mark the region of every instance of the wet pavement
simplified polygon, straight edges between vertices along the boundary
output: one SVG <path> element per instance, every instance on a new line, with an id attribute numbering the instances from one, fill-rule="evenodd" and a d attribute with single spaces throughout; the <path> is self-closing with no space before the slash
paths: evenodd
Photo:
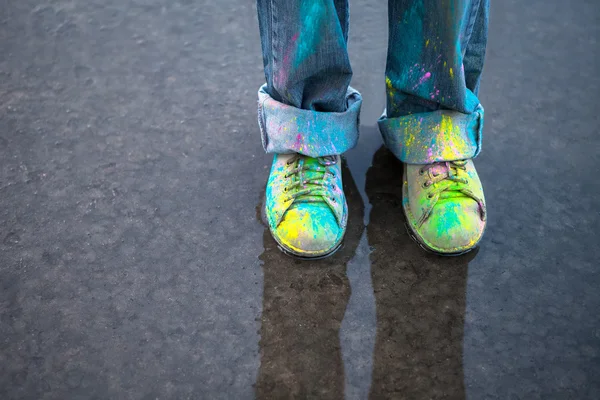
<path id="1" fill-rule="evenodd" d="M 498 399 L 600 399 L 600 201 L 598 116 L 594 99 L 600 89 L 598 49 L 600 6 L 593 1 L 530 1 L 525 8 L 517 0 L 493 1 L 489 48 L 480 97 L 486 109 L 484 150 L 475 162 L 485 187 L 489 211 L 489 228 L 478 250 L 466 256 L 443 258 L 425 253 L 407 236 L 400 207 L 402 167 L 382 145 L 374 123 L 383 108 L 386 10 L 381 1 L 353 2 L 350 49 L 355 74 L 353 84 L 364 96 L 360 145 L 345 156 L 344 183 L 350 210 L 349 229 L 343 248 L 331 258 L 316 262 L 299 262 L 280 253 L 262 222 L 260 212 L 270 159 L 261 148 L 256 119 L 256 91 L 264 79 L 254 1 L 85 0 L 0 1 L 0 399 L 244 399 L 248 398 L 407 399 L 443 398 Z"/>

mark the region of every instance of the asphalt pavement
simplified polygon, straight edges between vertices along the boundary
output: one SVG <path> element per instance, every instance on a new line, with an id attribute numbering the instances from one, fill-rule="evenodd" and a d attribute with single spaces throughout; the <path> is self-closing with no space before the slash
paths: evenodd
<path id="1" fill-rule="evenodd" d="M 355 87 L 364 95 L 360 144 L 346 155 L 344 182 L 350 208 L 350 226 L 344 246 L 335 256 L 319 262 L 300 262 L 279 253 L 259 213 L 271 159 L 262 149 L 256 119 L 256 91 L 264 80 L 255 5 L 253 0 L 0 0 L 0 399 L 246 399 L 313 398 L 338 399 L 600 399 L 600 143 L 597 98 L 600 88 L 598 47 L 600 3 L 592 0 L 492 0 L 488 54 L 480 96 L 487 113 L 482 153 L 475 162 L 485 190 L 489 211 L 488 230 L 477 252 L 447 259 L 423 253 L 405 233 L 401 210 L 401 166 L 382 145 L 375 123 L 384 106 L 384 68 L 387 39 L 386 1 L 351 1 L 350 48 Z"/>

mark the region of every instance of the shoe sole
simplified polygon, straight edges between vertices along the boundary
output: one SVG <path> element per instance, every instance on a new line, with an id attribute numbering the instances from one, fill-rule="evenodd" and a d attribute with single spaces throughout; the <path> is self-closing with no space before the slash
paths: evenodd
<path id="1" fill-rule="evenodd" d="M 275 238 L 272 233 L 271 234 L 276 242 L 279 250 L 286 255 L 292 258 L 301 260 L 306 261 L 310 261 L 319 260 L 327 258 L 331 256 L 339 250 L 342 246 L 343 240 L 330 251 L 324 254 L 311 257 L 309 256 L 300 255 L 292 251 L 287 249 L 281 244 Z"/>

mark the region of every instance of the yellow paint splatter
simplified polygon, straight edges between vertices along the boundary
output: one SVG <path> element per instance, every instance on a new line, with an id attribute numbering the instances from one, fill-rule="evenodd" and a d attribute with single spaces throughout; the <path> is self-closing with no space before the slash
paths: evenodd
<path id="1" fill-rule="evenodd" d="M 442 146 L 442 152 L 441 157 L 445 160 L 453 160 L 457 158 L 459 154 L 462 154 L 466 152 L 466 144 L 462 143 L 460 127 L 454 124 L 451 117 L 443 115 L 439 127 L 436 143 L 441 144 Z"/>
<path id="2" fill-rule="evenodd" d="M 450 77 L 453 78 L 454 78 L 454 76 L 453 69 L 451 68 L 449 69 Z"/>
<path id="3" fill-rule="evenodd" d="M 388 77 L 386 77 L 386 86 L 388 95 L 393 97 L 395 94 L 395 89 L 393 86 L 391 79 Z"/>
<path id="4" fill-rule="evenodd" d="M 386 77 L 386 85 L 388 89 L 389 90 L 393 90 L 393 86 L 390 78 L 388 77 Z"/>
<path id="5" fill-rule="evenodd" d="M 429 40 L 427 40 L 425 44 L 425 45 L 427 48 L 429 44 Z"/>

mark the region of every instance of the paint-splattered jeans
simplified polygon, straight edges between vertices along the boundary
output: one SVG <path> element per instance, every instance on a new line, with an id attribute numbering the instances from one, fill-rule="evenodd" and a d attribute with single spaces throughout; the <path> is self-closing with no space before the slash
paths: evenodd
<path id="1" fill-rule="evenodd" d="M 486 48 L 489 0 L 389 0 L 389 39 L 386 72 L 387 109 L 378 122 L 386 146 L 404 163 L 418 164 L 473 158 L 481 151 L 483 111 L 477 96 Z M 359 114 L 362 100 L 360 94 L 349 86 L 352 74 L 347 49 L 349 13 L 347 0 L 257 0 L 266 82 L 259 90 L 259 122 L 265 151 L 275 153 L 296 152 L 314 157 L 343 153 L 356 145 L 358 138 Z"/>

